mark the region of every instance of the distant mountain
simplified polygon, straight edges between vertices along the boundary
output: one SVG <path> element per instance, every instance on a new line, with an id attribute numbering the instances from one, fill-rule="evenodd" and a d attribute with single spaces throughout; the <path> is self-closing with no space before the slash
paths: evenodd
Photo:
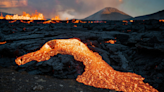
<path id="1" fill-rule="evenodd" d="M 88 17 L 83 20 L 122 20 L 132 18 L 131 16 L 115 8 L 107 7 L 103 9 Z"/>
<path id="2" fill-rule="evenodd" d="M 135 20 L 143 20 L 156 19 L 164 19 L 164 10 L 156 12 L 155 13 L 146 15 L 140 16 L 134 18 L 130 18 L 130 19 Z"/>

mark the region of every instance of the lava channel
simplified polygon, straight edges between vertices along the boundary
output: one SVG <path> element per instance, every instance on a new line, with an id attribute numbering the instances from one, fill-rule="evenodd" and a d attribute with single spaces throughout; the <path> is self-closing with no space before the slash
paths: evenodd
<path id="1" fill-rule="evenodd" d="M 59 54 L 57 53 L 64 54 L 73 55 L 75 60 L 82 62 L 85 66 L 85 70 L 82 75 L 78 75 L 77 79 L 75 80 L 81 83 L 99 88 L 104 88 L 118 91 L 133 92 L 131 91 L 140 92 L 158 92 L 158 90 L 157 90 L 148 84 L 143 82 L 144 78 L 141 76 L 134 73 L 126 72 L 120 72 L 115 70 L 103 60 L 101 56 L 97 53 L 90 50 L 85 44 L 80 41 L 76 39 L 57 39 L 49 41 L 43 45 L 41 49 L 35 52 L 29 53 L 17 58 L 15 61 L 18 65 L 22 65 L 33 60 L 40 62 L 43 61 L 50 59 L 50 57 Z"/>

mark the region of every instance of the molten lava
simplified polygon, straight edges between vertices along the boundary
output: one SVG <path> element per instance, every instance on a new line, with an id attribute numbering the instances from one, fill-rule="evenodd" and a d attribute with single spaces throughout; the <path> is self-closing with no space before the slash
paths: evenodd
<path id="1" fill-rule="evenodd" d="M 3 42 L 0 42 L 0 45 L 3 44 L 7 43 L 5 42 L 7 41 Z"/>
<path id="2" fill-rule="evenodd" d="M 35 14 L 33 14 L 31 15 L 25 12 L 23 12 L 23 15 L 19 16 L 18 14 L 12 15 L 7 15 L 6 14 L 5 19 L 10 20 L 44 20 L 44 17 L 42 13 L 38 13 L 36 10 Z"/>
<path id="3" fill-rule="evenodd" d="M 20 57 L 18 57 L 15 61 L 18 65 L 22 65 L 33 60 L 35 60 L 39 62 L 47 60 L 49 60 L 51 56 L 57 55 L 58 53 L 62 54 L 66 54 L 73 55 L 75 60 L 82 62 L 85 66 L 85 72 L 83 72 L 83 74 L 78 76 L 76 80 L 79 82 L 83 83 L 86 85 L 88 85 L 100 88 L 113 89 L 117 91 L 122 91 L 133 92 L 131 91 L 140 92 L 158 92 L 158 91 L 148 84 L 143 82 L 144 78 L 134 73 L 127 72 L 127 73 L 116 71 L 109 65 L 105 62 L 99 54 L 90 50 L 85 44 L 80 41 L 76 39 L 58 39 L 49 41 L 43 45 L 41 49 L 35 52 L 29 53 Z"/>
<path id="4" fill-rule="evenodd" d="M 162 20 L 159 20 L 159 22 L 164 22 L 164 19 L 160 19 Z"/>
<path id="5" fill-rule="evenodd" d="M 4 19 L 2 12 L 0 18 L 0 19 Z"/>
<path id="6" fill-rule="evenodd" d="M 109 40 L 107 41 L 104 42 L 107 43 L 115 44 L 116 40 Z"/>

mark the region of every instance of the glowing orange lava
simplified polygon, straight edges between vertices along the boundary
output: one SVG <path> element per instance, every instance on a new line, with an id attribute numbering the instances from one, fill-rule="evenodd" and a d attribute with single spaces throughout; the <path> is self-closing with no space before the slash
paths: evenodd
<path id="1" fill-rule="evenodd" d="M 109 40 L 107 41 L 104 42 L 107 43 L 115 44 L 116 40 Z"/>
<path id="2" fill-rule="evenodd" d="M 4 19 L 2 12 L 0 18 L 0 19 Z"/>
<path id="3" fill-rule="evenodd" d="M 164 19 L 160 19 L 162 20 L 159 20 L 159 22 L 164 22 Z"/>
<path id="4" fill-rule="evenodd" d="M 23 15 L 19 16 L 18 14 L 12 15 L 7 15 L 6 14 L 5 19 L 10 20 L 44 20 L 44 17 L 42 13 L 38 13 L 37 11 L 34 12 L 36 13 L 31 15 L 25 12 L 23 12 Z"/>
<path id="5" fill-rule="evenodd" d="M 105 62 L 99 54 L 90 50 L 85 44 L 80 41 L 76 39 L 57 39 L 49 41 L 43 45 L 41 49 L 35 52 L 29 53 L 20 57 L 18 57 L 15 61 L 18 65 L 22 65 L 33 60 L 35 60 L 39 62 L 47 60 L 49 60 L 51 56 L 57 55 L 58 53 L 63 54 L 73 55 L 75 60 L 82 62 L 85 66 L 85 70 L 82 75 L 78 75 L 77 80 L 76 78 L 77 81 L 85 84 L 86 85 L 95 86 L 93 87 L 101 88 L 112 89 L 117 91 L 121 91 L 132 92 L 132 91 L 139 92 L 158 92 L 158 91 L 148 84 L 143 82 L 144 78 L 134 73 L 127 72 L 127 73 L 116 71 L 109 65 Z"/>
<path id="6" fill-rule="evenodd" d="M 74 25 L 74 27 L 77 27 L 77 25 Z"/>
<path id="7" fill-rule="evenodd" d="M 130 20 L 130 22 L 134 22 L 134 20 Z"/>
<path id="8" fill-rule="evenodd" d="M 5 42 L 0 42 L 0 45 L 5 44 L 6 44 L 6 40 Z"/>
<path id="9" fill-rule="evenodd" d="M 31 24 L 29 23 L 33 22 L 33 20 L 25 21 L 21 20 L 22 23 L 26 23 Z"/>

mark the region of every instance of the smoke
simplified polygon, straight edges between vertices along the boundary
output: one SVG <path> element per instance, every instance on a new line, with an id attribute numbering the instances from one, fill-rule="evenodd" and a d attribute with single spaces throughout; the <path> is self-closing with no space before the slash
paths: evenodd
<path id="1" fill-rule="evenodd" d="M 106 7 L 111 7 L 118 8 L 121 3 L 122 5 L 122 0 L 28 0 L 28 6 L 27 4 L 26 6 L 19 8 L 21 7 L 17 6 L 15 8 L 11 7 L 9 7 L 5 9 L 0 9 L 0 11 L 11 13 L 16 13 L 21 14 L 22 10 L 23 11 L 30 13 L 34 13 L 35 11 L 36 10 L 41 13 L 43 13 L 46 18 L 51 18 L 57 16 L 55 15 L 59 15 L 62 19 L 70 18 L 68 19 L 74 18 L 81 19 L 87 17 L 92 14 Z M 19 3 L 18 1 L 21 1 L 21 0 L 4 0 L 0 0 L 0 2 L 9 1 L 7 2 L 17 1 L 19 6 Z M 4 8 L 3 7 L 0 3 L 0 8 Z M 27 0 L 22 0 L 23 1 L 26 1 L 27 3 Z"/>
<path id="2" fill-rule="evenodd" d="M 20 7 L 27 6 L 27 2 L 28 4 L 27 0 L 0 0 L 0 8 L 7 8 Z"/>

